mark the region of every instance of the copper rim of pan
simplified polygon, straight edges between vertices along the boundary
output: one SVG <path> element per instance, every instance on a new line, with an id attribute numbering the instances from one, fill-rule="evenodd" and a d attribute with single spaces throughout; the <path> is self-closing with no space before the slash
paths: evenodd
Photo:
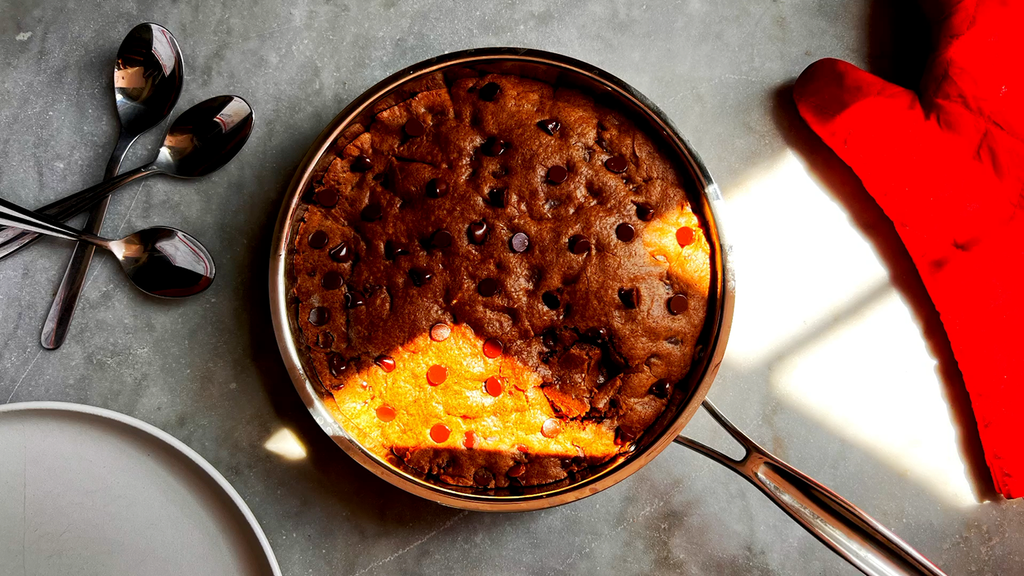
<path id="1" fill-rule="evenodd" d="M 554 53 L 518 48 L 486 48 L 457 52 L 423 61 L 389 76 L 354 100 L 322 131 L 301 162 L 291 182 L 276 224 L 270 266 L 270 302 L 274 328 L 281 354 L 293 384 L 317 423 L 346 453 L 382 479 L 410 493 L 447 506 L 480 511 L 523 511 L 557 506 L 592 495 L 619 482 L 650 462 L 675 439 L 701 404 L 720 367 L 732 319 L 734 295 L 734 275 L 729 263 L 730 251 L 720 227 L 721 196 L 718 188 L 695 151 L 658 108 L 625 82 L 592 65 Z M 686 386 L 678 386 L 663 414 L 634 442 L 633 450 L 582 476 L 551 485 L 485 490 L 450 486 L 425 480 L 391 464 L 362 447 L 331 415 L 322 398 L 329 396 L 310 365 L 296 320 L 296 303 L 291 296 L 291 246 L 312 185 L 322 174 L 339 149 L 364 130 L 376 113 L 412 96 L 429 82 L 464 74 L 504 73 L 539 79 L 557 86 L 569 86 L 587 93 L 600 103 L 624 112 L 656 139 L 666 153 L 674 155 L 695 212 L 702 220 L 711 248 L 711 279 L 705 324 Z"/>

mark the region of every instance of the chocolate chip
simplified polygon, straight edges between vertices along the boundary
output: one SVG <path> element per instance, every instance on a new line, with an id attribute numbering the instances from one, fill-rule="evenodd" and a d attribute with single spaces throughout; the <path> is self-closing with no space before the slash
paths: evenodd
<path id="1" fill-rule="evenodd" d="M 561 422 L 557 419 L 553 418 L 549 418 L 542 424 L 541 431 L 542 435 L 547 438 L 553 438 L 559 435 L 561 431 Z"/>
<path id="2" fill-rule="evenodd" d="M 329 257 L 336 262 L 343 263 L 347 263 L 352 261 L 354 256 L 354 250 L 345 242 L 343 241 L 329 251 Z"/>
<path id="3" fill-rule="evenodd" d="M 469 242 L 475 245 L 480 245 L 485 242 L 488 232 L 488 227 L 485 221 L 481 220 L 470 224 L 467 230 L 467 234 Z"/>
<path id="4" fill-rule="evenodd" d="M 363 221 L 372 222 L 380 219 L 383 213 L 381 205 L 378 203 L 371 203 L 362 209 L 360 216 Z"/>
<path id="5" fill-rule="evenodd" d="M 453 238 L 451 234 L 446 230 L 441 229 L 436 231 L 431 235 L 430 242 L 430 247 L 437 249 L 443 249 L 448 247 L 452 244 Z"/>
<path id="6" fill-rule="evenodd" d="M 593 327 L 588 329 L 584 332 L 583 337 L 586 340 L 596 344 L 600 344 L 607 341 L 608 333 L 606 329 L 602 327 Z"/>
<path id="7" fill-rule="evenodd" d="M 384 254 L 386 259 L 390 260 L 394 260 L 399 256 L 410 255 L 409 251 L 391 240 L 386 240 L 384 247 Z"/>
<path id="8" fill-rule="evenodd" d="M 308 320 L 313 326 L 321 326 L 327 324 L 330 319 L 330 312 L 328 308 L 324 307 L 315 307 L 309 311 Z"/>
<path id="9" fill-rule="evenodd" d="M 430 328 L 430 337 L 433 341 L 442 342 L 449 338 L 451 331 L 451 327 L 444 323 L 437 323 Z"/>
<path id="10" fill-rule="evenodd" d="M 503 389 L 502 380 L 494 376 L 492 376 L 487 378 L 483 386 L 484 392 L 493 397 L 500 397 Z M 497 353 L 500 354 L 500 349 Z"/>
<path id="11" fill-rule="evenodd" d="M 557 332 L 553 329 L 547 329 L 542 334 L 542 344 L 549 349 L 553 349 L 557 348 L 558 344 L 558 339 Z"/>
<path id="12" fill-rule="evenodd" d="M 500 340 L 493 338 L 489 338 L 484 343 L 482 347 L 483 354 L 488 358 L 493 359 L 501 355 L 504 346 Z"/>
<path id="13" fill-rule="evenodd" d="M 501 86 L 494 82 L 487 82 L 479 91 L 479 96 L 482 100 L 489 101 L 493 101 L 497 96 L 500 91 Z"/>
<path id="14" fill-rule="evenodd" d="M 645 203 L 636 203 L 636 213 L 638 218 L 643 221 L 651 221 L 654 217 L 655 211 L 653 207 L 649 204 Z"/>
<path id="15" fill-rule="evenodd" d="M 436 178 L 434 178 L 427 182 L 425 186 L 425 192 L 428 197 L 433 198 L 440 198 L 444 196 L 448 193 L 448 187 L 447 183 L 440 181 Z"/>
<path id="16" fill-rule="evenodd" d="M 688 300 L 686 296 L 681 294 L 676 294 L 668 299 L 667 304 L 668 311 L 673 315 L 678 315 L 686 312 L 688 305 Z"/>
<path id="17" fill-rule="evenodd" d="M 386 405 L 381 405 L 375 409 L 377 418 L 383 422 L 390 422 L 394 420 L 397 416 L 397 412 L 393 407 Z"/>
<path id="18" fill-rule="evenodd" d="M 529 248 L 529 238 L 525 233 L 517 232 L 510 238 L 509 245 L 511 250 L 516 253 L 523 253 Z"/>
<path id="19" fill-rule="evenodd" d="M 431 270 L 416 267 L 409 270 L 409 276 L 414 286 L 421 287 L 431 280 L 433 276 Z"/>
<path id="20" fill-rule="evenodd" d="M 498 293 L 499 287 L 498 282 L 492 278 L 485 278 L 478 283 L 478 293 L 484 297 L 491 297 Z"/>
<path id="21" fill-rule="evenodd" d="M 321 282 L 322 287 L 327 290 L 335 290 L 339 288 L 343 285 L 343 280 L 341 274 L 336 271 L 330 271 L 323 275 Z"/>
<path id="22" fill-rule="evenodd" d="M 327 361 L 330 374 L 336 378 L 341 376 L 342 372 L 347 369 L 348 365 L 345 359 L 340 354 L 335 353 L 328 355 Z"/>
<path id="23" fill-rule="evenodd" d="M 587 254 L 591 248 L 591 241 L 584 236 L 578 234 L 571 236 L 568 243 L 569 251 L 577 255 Z"/>
<path id="24" fill-rule="evenodd" d="M 568 178 L 568 172 L 566 168 L 562 166 L 557 165 L 549 168 L 547 174 L 547 182 L 554 184 L 561 184 Z"/>
<path id="25" fill-rule="evenodd" d="M 545 305 L 550 309 L 555 310 L 560 308 L 561 304 L 559 296 L 555 292 L 547 291 L 542 294 L 542 300 Z"/>
<path id="26" fill-rule="evenodd" d="M 635 228 L 631 224 L 625 223 L 621 223 L 616 228 L 615 232 L 618 239 L 623 242 L 631 242 L 635 237 Z"/>
<path id="27" fill-rule="evenodd" d="M 335 339 L 332 333 L 328 331 L 322 331 L 317 337 L 317 346 L 324 349 L 330 349 L 333 344 Z"/>
<path id="28" fill-rule="evenodd" d="M 509 148 L 509 144 L 499 138 L 492 136 L 485 141 L 481 148 L 482 153 L 488 156 L 494 157 L 499 156 L 505 152 Z"/>
<path id="29" fill-rule="evenodd" d="M 353 159 L 350 170 L 359 173 L 363 173 L 368 171 L 373 168 L 373 163 L 367 156 L 360 154 Z"/>
<path id="30" fill-rule="evenodd" d="M 426 129 L 422 122 L 416 119 L 410 119 L 405 124 L 403 128 L 404 132 L 409 136 L 414 138 L 422 136 L 425 134 Z"/>
<path id="31" fill-rule="evenodd" d="M 351 309 L 365 305 L 364 294 L 358 290 L 348 290 L 344 296 L 344 303 L 347 309 Z"/>
<path id="32" fill-rule="evenodd" d="M 507 188 L 495 188 L 488 191 L 488 198 L 489 202 L 493 207 L 500 208 L 505 208 L 507 205 Z"/>
<path id="33" fill-rule="evenodd" d="M 375 358 L 374 363 L 378 366 L 382 368 L 385 372 L 389 372 L 393 371 L 396 367 L 396 363 L 394 359 L 387 355 L 380 355 Z"/>
<path id="34" fill-rule="evenodd" d="M 676 235 L 677 243 L 682 247 L 686 247 L 694 241 L 695 235 L 693 228 L 687 227 L 682 227 L 677 230 Z"/>
<path id="35" fill-rule="evenodd" d="M 447 380 L 448 372 L 446 366 L 434 364 L 428 369 L 426 375 L 428 382 L 431 386 L 438 386 L 442 384 Z"/>
<path id="36" fill-rule="evenodd" d="M 665 379 L 659 379 L 650 386 L 648 393 L 658 398 L 663 399 L 667 398 L 671 389 L 671 385 L 669 381 Z"/>
<path id="37" fill-rule="evenodd" d="M 618 297 L 627 309 L 635 309 L 639 307 L 640 293 L 638 288 L 620 288 L 618 292 Z"/>
<path id="38" fill-rule="evenodd" d="M 441 423 L 436 423 L 429 429 L 429 435 L 435 443 L 442 444 L 449 439 L 451 432 L 450 428 Z"/>
<path id="39" fill-rule="evenodd" d="M 337 203 L 339 199 L 338 194 L 332 190 L 321 190 L 316 194 L 315 199 L 318 204 L 327 208 L 334 207 Z"/>
<path id="40" fill-rule="evenodd" d="M 610 171 L 614 173 L 622 173 L 626 171 L 628 165 L 626 160 L 621 156 L 612 156 L 605 161 L 604 166 Z"/>
<path id="41" fill-rule="evenodd" d="M 321 230 L 319 230 L 309 235 L 308 239 L 308 243 L 311 248 L 320 249 L 326 246 L 329 240 L 327 233 Z"/>
<path id="42" fill-rule="evenodd" d="M 537 126 L 542 130 L 548 134 L 553 136 L 561 127 L 560 123 L 556 120 L 552 119 L 548 119 L 546 120 L 542 120 L 537 123 Z"/>

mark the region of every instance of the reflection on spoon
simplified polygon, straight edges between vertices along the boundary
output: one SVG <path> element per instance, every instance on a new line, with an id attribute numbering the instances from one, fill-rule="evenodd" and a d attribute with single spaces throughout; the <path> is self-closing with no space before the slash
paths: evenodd
<path id="1" fill-rule="evenodd" d="M 164 71 L 165 75 L 170 75 L 180 57 L 178 53 L 178 48 L 176 43 L 169 31 L 161 27 L 154 27 L 152 39 L 152 54 L 161 65 Z"/>
<path id="2" fill-rule="evenodd" d="M 115 71 L 114 84 L 115 88 L 135 89 L 145 87 L 146 83 L 144 76 L 144 69 L 140 66 L 124 68 Z"/>

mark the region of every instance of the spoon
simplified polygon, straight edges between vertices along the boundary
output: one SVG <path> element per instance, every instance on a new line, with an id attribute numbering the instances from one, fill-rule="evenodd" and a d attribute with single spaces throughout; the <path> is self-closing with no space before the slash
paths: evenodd
<path id="1" fill-rule="evenodd" d="M 190 296 L 203 291 L 211 285 L 215 274 L 215 265 L 209 253 L 196 239 L 177 229 L 166 227 L 154 227 L 145 229 L 118 240 L 110 240 L 76 230 L 50 218 L 38 214 L 4 200 L 0 199 L 0 224 L 12 226 L 46 235 L 72 240 L 84 241 L 112 252 L 131 281 L 141 290 L 151 295 L 170 298 Z"/>
<path id="2" fill-rule="evenodd" d="M 181 92 L 183 81 L 183 62 L 177 43 L 172 34 L 160 25 L 144 23 L 133 28 L 121 43 L 114 66 L 113 83 L 115 100 L 120 128 L 119 137 L 107 165 L 104 178 L 116 177 L 126 152 L 139 136 L 154 127 L 168 116 L 176 103 Z M 48 349 L 56 349 L 63 344 L 72 320 L 96 247 L 86 242 L 79 242 L 75 248 L 46 318 L 41 335 L 41 344 Z M 109 195 L 93 207 L 83 231 L 92 234 L 99 234 L 109 201 Z"/>
<path id="3" fill-rule="evenodd" d="M 57 221 L 67 220 L 98 202 L 128 182 L 158 174 L 187 179 L 202 177 L 215 171 L 232 159 L 244 145 L 252 130 L 254 118 L 252 109 L 245 100 L 237 96 L 218 96 L 197 104 L 183 113 L 173 122 L 155 159 L 150 163 L 120 175 L 40 208 L 36 212 Z M 39 233 L 11 227 L 0 231 L 0 259 L 5 257 L 38 239 Z"/>

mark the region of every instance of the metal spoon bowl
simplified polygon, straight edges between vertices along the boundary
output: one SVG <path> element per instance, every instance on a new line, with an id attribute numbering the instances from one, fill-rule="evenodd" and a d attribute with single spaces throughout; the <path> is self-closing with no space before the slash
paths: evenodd
<path id="1" fill-rule="evenodd" d="M 129 145 L 135 138 L 160 122 L 169 115 L 178 99 L 183 81 L 183 62 L 176 40 L 166 28 L 152 23 L 143 23 L 133 28 L 125 38 L 120 46 L 114 68 L 114 84 L 115 102 L 120 123 L 122 139 L 130 137 Z"/>
<path id="2" fill-rule="evenodd" d="M 169 130 L 156 157 L 152 162 L 47 205 L 37 210 L 38 214 L 59 221 L 66 220 L 88 208 L 129 182 L 157 174 L 186 179 L 197 178 L 210 174 L 225 165 L 241 150 L 251 134 L 254 120 L 253 110 L 243 98 L 236 96 L 218 96 L 195 105 L 176 118 Z M 0 231 L 0 260 L 37 239 L 40 233 L 12 227 Z"/>
<path id="3" fill-rule="evenodd" d="M 126 274 L 138 288 L 151 295 L 170 298 L 191 296 L 207 289 L 214 279 L 215 269 L 212 257 L 198 241 L 182 231 L 168 227 L 152 227 L 137 232 L 120 240 L 108 241 L 107 247 L 118 259 Z"/>
<path id="4" fill-rule="evenodd" d="M 198 178 L 216 171 L 232 159 L 242 147 L 251 133 L 253 122 L 253 111 L 245 100 L 237 96 L 218 96 L 197 104 L 178 116 L 170 128 L 155 159 L 150 165 L 161 173 L 178 178 Z"/>
<path id="5" fill-rule="evenodd" d="M 107 250 L 114 254 L 126 274 L 136 287 L 150 295 L 167 298 L 176 298 L 190 296 L 203 291 L 212 284 L 215 274 L 215 265 L 212 257 L 199 241 L 182 231 L 168 227 L 153 227 L 142 230 L 118 240 L 110 240 L 75 230 L 59 222 L 0 199 L 0 223 L 41 234 L 72 240 L 84 241 Z"/>

